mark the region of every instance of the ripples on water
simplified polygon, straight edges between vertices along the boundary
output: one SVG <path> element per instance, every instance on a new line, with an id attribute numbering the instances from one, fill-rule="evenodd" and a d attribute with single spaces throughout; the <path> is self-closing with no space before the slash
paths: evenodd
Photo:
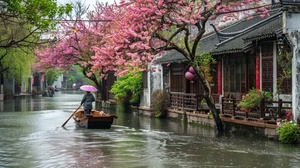
<path id="1" fill-rule="evenodd" d="M 0 167 L 49 168 L 72 167 L 84 168 L 85 167 L 97 168 L 104 167 L 120 168 L 139 167 L 143 168 L 208 167 L 239 167 L 243 168 L 262 167 L 290 167 L 294 168 L 299 167 L 300 152 L 299 146 L 291 145 L 286 145 L 260 138 L 255 138 L 245 135 L 234 135 L 230 134 L 223 136 L 216 136 L 214 129 L 206 126 L 198 126 L 184 125 L 182 122 L 174 120 L 161 120 L 133 114 L 129 113 L 119 113 L 112 110 L 111 113 L 117 113 L 119 117 L 115 122 L 111 129 L 105 130 L 89 130 L 76 127 L 72 120 L 67 123 L 65 127 L 60 127 L 69 117 L 78 106 L 82 96 L 82 92 L 76 92 L 72 93 L 56 93 L 54 98 L 44 97 L 40 97 L 29 100 L 21 100 L 5 102 L 0 113 Z"/>

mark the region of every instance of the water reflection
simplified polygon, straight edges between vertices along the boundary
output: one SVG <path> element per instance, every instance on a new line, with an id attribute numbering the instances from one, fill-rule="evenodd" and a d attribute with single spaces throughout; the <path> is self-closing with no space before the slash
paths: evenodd
<path id="1" fill-rule="evenodd" d="M 78 91 L 60 91 L 55 94 L 54 93 L 54 97 L 42 97 L 41 95 L 31 96 L 33 97 L 27 96 L 22 96 L 7 100 L 1 101 L 0 102 L 1 107 L 0 108 L 0 112 L 17 112 L 32 111 L 51 110 L 60 109 L 58 108 L 65 109 L 74 109 L 74 104 L 76 104 L 78 108 L 80 104 L 80 100 L 82 99 L 78 98 L 85 93 Z"/>
<path id="2" fill-rule="evenodd" d="M 0 120 L 0 167 L 22 167 L 27 168 L 32 167 L 36 168 L 59 167 L 90 167 L 94 168 L 105 167 L 121 168 L 134 167 L 156 167 L 160 168 L 179 167 L 280 167 L 298 167 L 300 158 L 300 153 L 299 146 L 291 145 L 286 145 L 260 138 L 255 138 L 245 135 L 234 135 L 230 134 L 222 136 L 216 136 L 215 130 L 212 127 L 187 125 L 177 120 L 156 119 L 131 113 L 120 113 L 113 109 L 105 109 L 106 112 L 115 113 L 119 116 L 110 130 L 89 130 L 76 127 L 72 120 L 67 123 L 65 127 L 61 127 L 78 106 L 84 93 L 80 92 L 58 92 L 52 97 L 21 98 L 13 100 L 6 101 L 1 105 Z"/>

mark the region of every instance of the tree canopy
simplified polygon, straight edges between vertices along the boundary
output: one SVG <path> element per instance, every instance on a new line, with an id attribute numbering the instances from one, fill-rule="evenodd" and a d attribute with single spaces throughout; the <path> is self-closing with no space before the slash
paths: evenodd
<path id="1" fill-rule="evenodd" d="M 101 70 L 103 62 L 108 62 L 106 58 L 114 58 L 115 67 L 110 67 L 116 70 L 120 74 L 126 73 L 129 67 L 138 67 L 142 70 L 146 69 L 149 62 L 154 58 L 156 54 L 162 54 L 167 50 L 175 50 L 181 53 L 190 61 L 193 62 L 195 56 L 201 54 L 196 52 L 200 41 L 206 31 L 208 21 L 212 21 L 218 19 L 214 24 L 219 24 L 223 22 L 229 21 L 230 18 L 237 19 L 242 15 L 249 18 L 254 11 L 244 11 L 240 9 L 255 9 L 257 13 L 261 12 L 262 16 L 268 14 L 266 9 L 259 5 L 262 5 L 260 0 L 234 1 L 235 2 L 203 0 L 199 1 L 191 0 L 144 0 L 146 1 L 135 0 L 125 1 L 123 0 L 113 14 L 109 13 L 105 17 L 113 20 L 110 31 L 104 38 L 106 43 L 102 45 L 94 47 L 95 54 L 92 71 Z M 243 15 L 235 10 L 243 11 Z M 217 17 L 222 13 L 222 17 Z"/>
<path id="2" fill-rule="evenodd" d="M 87 13 L 88 22 L 81 20 L 85 11 L 84 4 L 77 2 L 75 5 L 75 21 L 68 21 L 66 18 L 66 21 L 61 23 L 62 30 L 58 31 L 55 35 L 56 41 L 42 45 L 36 49 L 36 55 L 38 64 L 40 67 L 49 68 L 54 67 L 65 70 L 69 69 L 72 65 L 76 65 L 80 66 L 83 74 L 86 77 L 94 83 L 98 89 L 98 90 L 102 90 L 102 85 L 101 80 L 105 75 L 108 70 L 105 68 L 105 64 L 101 63 L 104 67 L 100 70 L 91 72 L 91 67 L 93 66 L 92 61 L 94 54 L 93 46 L 100 46 L 104 44 L 103 38 L 109 28 L 109 24 L 110 20 L 106 20 L 101 17 L 109 10 L 112 11 L 114 10 L 108 4 L 100 3 L 96 3 L 96 10 Z M 113 62 L 114 60 L 108 57 L 106 58 L 109 59 Z"/>
<path id="3" fill-rule="evenodd" d="M 208 22 L 215 23 L 217 28 L 220 23 L 244 18 L 251 19 L 251 15 L 254 12 L 264 17 L 269 15 L 267 10 L 261 0 L 226 1 L 216 0 L 126 0 L 122 0 L 119 5 L 119 9 L 115 15 L 111 16 L 114 22 L 109 34 L 105 38 L 106 44 L 95 47 L 95 54 L 92 70 L 96 71 L 101 69 L 103 63 L 106 63 L 105 58 L 109 57 L 115 59 L 114 63 L 116 67 L 117 74 L 121 75 L 127 73 L 128 69 L 135 68 L 145 70 L 149 62 L 153 60 L 157 54 L 162 54 L 166 51 L 171 50 L 175 50 L 183 55 L 194 68 L 200 83 L 204 85 L 204 97 L 215 119 L 218 130 L 223 130 L 222 122 L 219 116 L 212 98 L 210 94 L 210 86 L 201 68 L 195 64 L 196 57 L 200 55 L 197 48 L 201 47 L 200 42 L 206 31 Z"/>
<path id="4" fill-rule="evenodd" d="M 1 0 L 0 3 L 0 74 L 1 74 L 0 78 L 4 76 L 3 73 L 8 73 L 11 75 L 16 75 L 15 70 L 18 67 L 22 67 L 22 69 L 31 69 L 31 64 L 34 57 L 32 48 L 33 49 L 36 44 L 40 42 L 40 38 L 41 32 L 47 31 L 55 27 L 56 23 L 55 19 L 56 19 L 70 12 L 72 8 L 68 3 L 64 6 L 58 6 L 55 0 Z M 19 78 L 19 75 L 15 76 L 15 77 Z"/>
<path id="5" fill-rule="evenodd" d="M 91 60 L 80 62 L 85 66 L 89 66 L 90 71 L 87 76 L 91 75 L 94 73 L 101 72 L 100 77 L 105 77 L 104 74 L 110 70 L 115 71 L 117 75 L 123 75 L 130 71 L 138 69 L 139 71 L 147 70 L 148 64 L 158 55 L 163 55 L 166 51 L 175 50 L 183 55 L 194 68 L 199 80 L 203 84 L 205 92 L 204 95 L 206 102 L 210 108 L 216 121 L 219 130 L 222 130 L 222 123 L 219 117 L 215 106 L 210 95 L 210 86 L 202 70 L 196 62 L 195 64 L 196 57 L 200 55 L 197 48 L 201 47 L 200 42 L 206 31 L 208 23 L 214 23 L 217 27 L 222 23 L 243 18 L 251 19 L 251 15 L 255 12 L 263 17 L 268 16 L 268 11 L 265 4 L 260 0 L 239 0 L 235 1 L 219 0 L 121 0 L 119 4 L 97 6 L 97 11 L 91 14 L 90 20 L 87 25 L 93 25 L 86 29 L 82 27 L 77 27 L 82 23 L 78 22 L 73 24 L 77 33 L 69 36 L 75 36 L 74 39 L 79 38 L 79 32 L 83 33 L 81 38 L 88 37 L 93 41 L 85 41 L 83 46 L 89 49 L 87 55 Z M 63 51 L 67 53 L 60 54 L 72 62 L 76 60 L 82 59 L 83 53 L 78 53 L 80 48 L 73 45 L 64 45 Z M 102 24 L 96 20 L 111 20 L 112 22 Z M 58 57 L 53 64 L 63 63 Z M 41 60 L 47 60 L 45 51 Z M 77 43 L 79 41 L 71 40 Z M 42 51 L 39 55 L 43 55 Z M 67 57 L 73 55 L 72 57 Z"/>
<path id="6" fill-rule="evenodd" d="M 31 25 L 32 25 L 40 30 L 47 30 L 51 27 L 52 28 L 57 24 L 54 20 L 62 16 L 67 13 L 70 13 L 72 9 L 71 5 L 67 3 L 67 4 L 63 6 L 59 6 L 56 1 L 57 0 L 1 0 L 0 3 L 0 14 L 1 18 L 5 18 L 9 19 L 16 18 L 21 18 L 26 22 Z"/>

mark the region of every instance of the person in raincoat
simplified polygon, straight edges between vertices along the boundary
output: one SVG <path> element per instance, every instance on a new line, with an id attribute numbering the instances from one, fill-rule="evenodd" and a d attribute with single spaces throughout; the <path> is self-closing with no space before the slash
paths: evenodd
<path id="1" fill-rule="evenodd" d="M 83 104 L 84 108 L 84 116 L 86 117 L 87 114 L 91 114 L 90 113 L 92 109 L 92 104 L 95 100 L 95 98 L 93 94 L 91 92 L 87 91 L 86 92 L 86 93 L 83 98 L 81 102 L 81 107 Z"/>

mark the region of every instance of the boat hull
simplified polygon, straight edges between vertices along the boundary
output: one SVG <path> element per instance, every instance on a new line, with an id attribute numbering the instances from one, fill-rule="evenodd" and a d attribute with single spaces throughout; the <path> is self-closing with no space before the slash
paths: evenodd
<path id="1" fill-rule="evenodd" d="M 74 115 L 73 118 L 77 126 L 82 127 L 89 129 L 110 129 L 112 124 L 113 124 L 115 118 L 117 118 L 117 115 L 113 114 L 108 114 L 101 111 L 93 110 L 92 109 L 92 114 L 88 114 L 85 118 L 83 109 L 79 109 Z"/>

